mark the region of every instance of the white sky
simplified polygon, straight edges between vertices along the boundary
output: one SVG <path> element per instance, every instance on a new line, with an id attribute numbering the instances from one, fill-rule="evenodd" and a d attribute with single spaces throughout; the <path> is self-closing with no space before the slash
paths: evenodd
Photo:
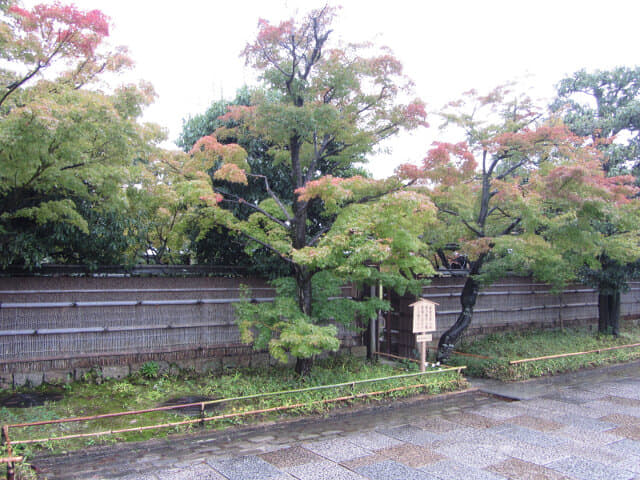
<path id="1" fill-rule="evenodd" d="M 534 85 L 534 97 L 550 97 L 556 81 L 582 68 L 590 70 L 640 65 L 640 44 L 637 23 L 640 16 L 640 2 L 636 0 L 535 0 L 421 0 L 342 0 L 342 8 L 334 32 L 347 41 L 371 41 L 391 47 L 416 85 L 416 93 L 434 111 L 468 89 L 488 90 L 507 81 L 530 77 L 527 82 Z M 247 43 L 255 38 L 258 18 L 264 18 L 276 22 L 325 3 L 321 1 L 283 0 L 74 0 L 80 9 L 100 9 L 112 19 L 111 43 L 127 45 L 136 64 L 134 76 L 152 82 L 159 98 L 145 113 L 144 120 L 156 122 L 168 129 L 170 140 L 175 140 L 181 130 L 182 118 L 204 112 L 212 100 L 233 97 L 238 87 L 255 81 L 253 72 L 238 55 Z M 438 138 L 437 121 L 433 116 L 432 128 L 403 136 L 389 143 L 392 153 L 377 155 L 369 165 L 377 178 L 389 175 L 397 165 L 410 161 L 416 163 L 422 159 L 432 141 Z"/>

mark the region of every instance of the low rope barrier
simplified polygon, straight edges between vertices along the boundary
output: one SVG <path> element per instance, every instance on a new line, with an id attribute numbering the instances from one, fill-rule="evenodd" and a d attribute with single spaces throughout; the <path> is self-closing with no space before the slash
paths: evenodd
<path id="1" fill-rule="evenodd" d="M 13 456 L 10 452 L 10 445 L 42 443 L 57 440 L 65 440 L 79 438 L 92 437 L 175 427 L 194 424 L 266 413 L 284 411 L 375 396 L 406 390 L 427 387 L 427 383 L 397 387 L 391 389 L 360 393 L 328 399 L 314 400 L 307 402 L 239 412 L 223 414 L 205 417 L 204 412 L 207 405 L 265 397 L 343 387 L 353 387 L 360 384 L 437 374 L 455 371 L 459 373 L 465 366 L 443 368 L 433 371 L 421 372 L 368 379 L 329 385 L 325 385 L 242 396 L 139 410 L 103 414 L 91 416 L 67 418 L 33 422 L 3 425 L 3 436 L 8 449 L 9 458 Z M 100 431 L 34 439 L 23 439 L 8 441 L 9 429 L 75 422 L 80 422 L 177 409 L 200 406 L 201 415 L 199 418 L 175 422 L 169 422 L 153 425 Z M 5 460 L 6 464 L 12 460 Z"/>
<path id="2" fill-rule="evenodd" d="M 525 363 L 550 359 L 584 355 L 588 354 L 599 353 L 606 351 L 616 350 L 620 349 L 640 347 L 640 343 L 636 343 L 634 344 L 630 344 L 619 346 L 609 347 L 593 350 L 581 352 L 576 352 L 560 354 L 529 358 L 509 361 L 510 365 Z"/>

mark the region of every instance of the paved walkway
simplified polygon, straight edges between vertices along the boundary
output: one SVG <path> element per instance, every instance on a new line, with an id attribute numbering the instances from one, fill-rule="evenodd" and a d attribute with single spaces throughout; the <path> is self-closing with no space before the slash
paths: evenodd
<path id="1" fill-rule="evenodd" d="M 58 456 L 34 461 L 43 478 L 56 479 L 78 478 L 91 479 L 162 480 L 166 479 L 259 480 L 366 480 L 462 479 L 467 480 L 528 479 L 571 480 L 623 480 L 640 479 L 640 362 L 628 366 L 597 370 L 514 384 L 484 381 L 473 383 L 480 390 L 430 399 L 424 398 L 356 413 L 242 430 L 92 449 L 73 457 Z"/>

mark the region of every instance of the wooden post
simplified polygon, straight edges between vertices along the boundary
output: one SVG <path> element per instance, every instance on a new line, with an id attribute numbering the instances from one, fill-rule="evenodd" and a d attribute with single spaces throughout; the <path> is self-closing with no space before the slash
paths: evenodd
<path id="1" fill-rule="evenodd" d="M 416 342 L 418 346 L 420 357 L 420 372 L 424 372 L 426 369 L 426 343 L 432 340 L 432 334 L 421 333 L 416 335 Z"/>
<path id="2" fill-rule="evenodd" d="M 420 358 L 420 372 L 425 372 L 426 368 L 426 342 L 420 342 L 419 344 Z"/>

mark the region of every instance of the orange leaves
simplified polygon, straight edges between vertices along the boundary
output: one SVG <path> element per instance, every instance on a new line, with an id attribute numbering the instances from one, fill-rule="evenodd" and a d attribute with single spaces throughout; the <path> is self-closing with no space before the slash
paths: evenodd
<path id="1" fill-rule="evenodd" d="M 248 169 L 248 164 L 246 163 L 247 153 L 240 145 L 234 143 L 226 144 L 219 143 L 216 137 L 212 135 L 208 135 L 200 138 L 193 146 L 189 153 L 195 156 L 200 155 L 213 161 L 221 161 L 224 163 L 231 163 L 243 169 Z"/>
<path id="2" fill-rule="evenodd" d="M 227 113 L 226 113 L 218 118 L 221 122 L 225 122 L 232 121 L 239 122 L 247 119 L 251 117 L 255 112 L 256 108 L 255 106 L 235 105 L 231 105 L 227 107 Z"/>
<path id="3" fill-rule="evenodd" d="M 424 176 L 438 185 L 451 186 L 461 181 L 468 179 L 474 174 L 477 164 L 474 156 L 469 150 L 466 142 L 461 142 L 456 144 L 435 142 L 434 147 L 429 152 L 423 163 Z"/>
<path id="4" fill-rule="evenodd" d="M 219 168 L 214 174 L 214 178 L 220 180 L 224 180 L 229 182 L 242 184 L 247 186 L 247 177 L 244 171 L 236 165 L 232 163 L 226 163 Z"/>
<path id="5" fill-rule="evenodd" d="M 493 153 L 500 155 L 512 155 L 515 153 L 522 155 L 537 155 L 542 152 L 551 148 L 556 149 L 557 153 L 564 155 L 572 154 L 582 148 L 583 140 L 571 133 L 564 124 L 551 124 L 547 123 L 534 128 L 524 128 L 516 132 L 506 132 L 498 135 L 485 142 Z"/>
<path id="6" fill-rule="evenodd" d="M 355 195 L 359 196 L 378 193 L 379 188 L 384 182 L 379 180 L 369 179 L 358 175 L 350 178 L 340 178 L 327 175 L 316 180 L 308 182 L 305 186 L 294 190 L 300 201 L 308 201 L 314 198 L 321 198 L 326 201 L 329 200 L 343 200 L 351 198 Z"/>
<path id="7" fill-rule="evenodd" d="M 415 101 L 406 106 L 404 113 L 410 127 L 416 127 L 418 126 L 429 127 L 427 120 L 426 122 L 427 115 L 424 102 L 419 100 L 415 100 Z"/>
<path id="8" fill-rule="evenodd" d="M 352 183 L 358 179 L 363 179 L 363 177 L 355 177 L 348 179 L 334 177 L 331 175 L 326 175 L 316 180 L 310 181 L 303 187 L 296 189 L 295 192 L 298 196 L 299 201 L 308 201 L 314 198 L 331 198 L 335 200 L 343 200 L 349 197 L 350 194 L 347 183 Z"/>
<path id="9" fill-rule="evenodd" d="M 582 204 L 591 201 L 608 201 L 620 205 L 628 203 L 632 197 L 638 193 L 639 189 L 635 185 L 635 178 L 629 175 L 612 177 L 606 177 L 599 165 L 593 162 L 585 162 L 559 166 L 553 169 L 546 177 L 541 179 L 549 196 L 578 204 Z"/>
<path id="10" fill-rule="evenodd" d="M 93 10 L 86 12 L 79 10 L 73 5 L 63 5 L 57 1 L 52 4 L 43 4 L 37 5 L 30 11 L 18 7 L 14 5 L 10 7 L 9 11 L 14 14 L 19 25 L 26 32 L 40 38 L 43 49 L 41 61 L 46 62 L 48 56 L 53 54 L 59 49 L 66 50 L 66 54 L 90 57 L 103 38 L 109 35 L 109 28 L 108 19 L 100 10 Z"/>
<path id="11" fill-rule="evenodd" d="M 215 206 L 223 200 L 223 196 L 217 193 L 210 193 L 212 194 L 203 195 L 198 198 L 210 206 Z"/>

